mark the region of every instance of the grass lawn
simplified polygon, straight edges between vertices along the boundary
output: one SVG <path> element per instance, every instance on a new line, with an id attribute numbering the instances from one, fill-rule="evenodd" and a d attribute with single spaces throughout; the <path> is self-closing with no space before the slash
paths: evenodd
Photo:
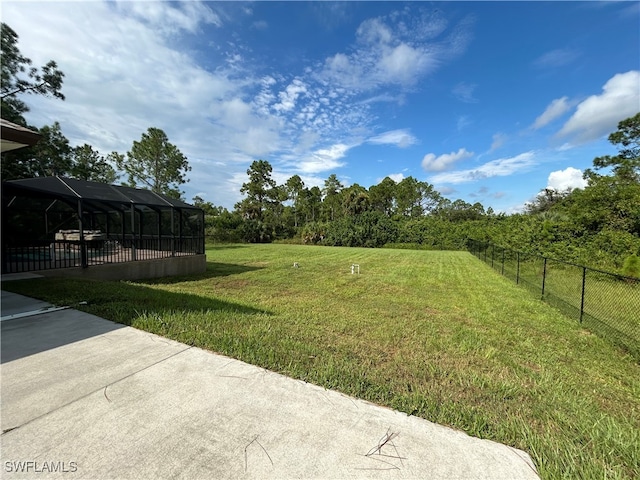
<path id="1" fill-rule="evenodd" d="M 621 346 L 634 355 L 640 361 L 640 282 L 623 281 L 612 275 L 608 275 L 588 268 L 585 277 L 585 288 L 583 324 L 592 331 Z M 582 296 L 583 268 L 548 259 L 545 282 L 545 300 L 579 322 Z M 514 255 L 505 259 L 504 267 L 500 258 L 494 261 L 493 268 L 514 281 L 518 280 L 535 295 L 540 297 L 542 292 L 543 270 L 543 259 L 539 258 L 520 263 L 519 270 Z M 491 259 L 487 258 L 486 262 L 491 265 Z"/>
<path id="2" fill-rule="evenodd" d="M 468 432 L 523 449 L 532 456 L 543 478 L 640 478 L 640 366 L 634 359 L 565 317 L 467 252 L 453 252 L 274 245 L 224 245 L 207 247 L 208 267 L 205 275 L 137 282 L 96 282 L 43 279 L 4 283 L 2 288 L 60 304 L 88 303 L 77 308 L 129 325 L 210 350 Z M 351 275 L 352 263 L 360 264 L 361 275 Z"/>

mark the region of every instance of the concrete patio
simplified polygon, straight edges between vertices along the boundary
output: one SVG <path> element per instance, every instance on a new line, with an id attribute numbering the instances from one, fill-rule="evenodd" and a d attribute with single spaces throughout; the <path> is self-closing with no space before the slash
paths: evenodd
<path id="1" fill-rule="evenodd" d="M 521 451 L 409 416 L 228 358 L 68 308 L 51 312 L 49 304 L 2 291 L 1 440 L 2 478 L 280 478 L 538 479 L 529 455 Z"/>

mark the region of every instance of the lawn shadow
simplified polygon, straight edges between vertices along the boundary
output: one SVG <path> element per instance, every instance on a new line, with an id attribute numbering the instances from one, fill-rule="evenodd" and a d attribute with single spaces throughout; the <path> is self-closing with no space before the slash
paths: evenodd
<path id="1" fill-rule="evenodd" d="M 1 326 L 2 358 L 3 363 L 103 334 L 109 331 L 131 325 L 134 320 L 143 316 L 161 326 L 168 325 L 166 318 L 194 314 L 208 315 L 213 311 L 220 311 L 243 315 L 272 315 L 269 311 L 242 304 L 190 293 L 169 291 L 140 283 L 92 281 L 76 279 L 42 278 L 3 284 L 3 290 L 9 291 L 48 302 L 55 306 L 69 306 L 73 308 L 17 320 L 3 321 Z M 99 317 L 84 316 L 82 311 Z M 105 322 L 101 318 L 117 323 Z"/>
<path id="2" fill-rule="evenodd" d="M 129 326 L 132 320 L 143 314 L 149 317 L 162 318 L 167 314 L 173 314 L 177 312 L 187 314 L 200 313 L 204 315 L 212 311 L 221 311 L 239 313 L 244 315 L 271 314 L 271 312 L 243 304 L 192 293 L 169 291 L 138 283 L 121 283 L 108 285 L 102 284 L 92 285 L 92 291 L 88 292 L 85 285 L 84 296 L 88 297 L 87 304 L 87 310 L 94 314 Z M 117 293 L 115 299 L 112 291 L 106 294 L 102 290 L 109 292 L 113 286 Z"/>
<path id="3" fill-rule="evenodd" d="M 245 265 L 216 262 L 207 261 L 207 272 L 208 276 L 213 277 L 220 277 L 239 274 L 263 269 L 264 267 L 249 266 Z"/>
<path id="4" fill-rule="evenodd" d="M 166 277 L 136 281 L 136 283 L 152 285 L 160 285 L 180 283 L 190 281 L 196 281 L 205 280 L 209 278 L 214 278 L 240 274 L 263 269 L 265 267 L 260 267 L 226 263 L 207 261 L 206 266 L 206 271 L 202 273 L 198 274 L 185 275 Z"/>
<path id="5" fill-rule="evenodd" d="M 206 249 L 209 250 L 222 250 L 235 249 L 239 249 L 248 248 L 248 245 L 225 244 L 224 244 L 206 244 Z"/>

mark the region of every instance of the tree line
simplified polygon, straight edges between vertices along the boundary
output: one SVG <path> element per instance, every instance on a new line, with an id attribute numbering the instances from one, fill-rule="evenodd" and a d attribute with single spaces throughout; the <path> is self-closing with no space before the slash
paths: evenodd
<path id="1" fill-rule="evenodd" d="M 625 262 L 637 265 L 637 256 L 640 252 L 640 113 L 619 123 L 618 130 L 609 136 L 610 142 L 619 148 L 618 155 L 598 157 L 593 160 L 593 168 L 583 172 L 588 183 L 585 188 L 561 191 L 545 188 L 518 214 L 497 213 L 478 202 L 471 204 L 460 199 L 452 201 L 444 197 L 429 183 L 408 177 L 397 182 L 388 177 L 368 189 L 358 184 L 344 186 L 334 173 L 326 179 L 322 187 L 307 186 L 297 174 L 278 186 L 272 177 L 272 166 L 265 160 L 254 161 L 247 171 L 247 180 L 242 186 L 243 200 L 237 203 L 232 211 L 215 206 L 199 197 L 192 200 L 206 212 L 206 235 L 213 241 L 271 242 L 284 241 L 339 246 L 382 247 L 437 249 L 463 249 L 468 238 L 490 242 L 517 250 L 609 269 L 623 269 Z M 625 273 L 640 274 L 630 267 Z"/>

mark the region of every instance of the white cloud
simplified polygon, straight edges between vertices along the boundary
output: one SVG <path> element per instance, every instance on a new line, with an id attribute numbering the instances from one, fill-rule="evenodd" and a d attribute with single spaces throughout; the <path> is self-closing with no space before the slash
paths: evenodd
<path id="1" fill-rule="evenodd" d="M 556 151 L 561 152 L 567 151 L 572 149 L 576 147 L 575 146 L 570 144 L 571 143 L 565 143 L 561 145 L 557 147 L 556 146 Z"/>
<path id="2" fill-rule="evenodd" d="M 438 191 L 443 195 L 451 195 L 458 192 L 452 187 L 446 186 L 440 186 L 439 188 L 438 186 Z"/>
<path id="3" fill-rule="evenodd" d="M 395 145 L 401 148 L 405 148 L 415 144 L 419 141 L 406 129 L 399 129 L 396 130 L 385 132 L 371 138 L 366 142 L 373 144 L 388 144 Z"/>
<path id="4" fill-rule="evenodd" d="M 573 189 L 576 188 L 582 188 L 586 187 L 588 182 L 583 178 L 581 170 L 571 167 L 569 167 L 563 170 L 554 171 L 549 174 L 547 188 L 559 191 L 563 191 L 569 188 Z"/>
<path id="5" fill-rule="evenodd" d="M 557 99 L 553 100 L 547 107 L 543 113 L 538 117 L 536 119 L 532 128 L 536 130 L 548 124 L 554 120 L 558 118 L 568 111 L 571 107 L 568 101 L 568 97 L 564 96 L 564 97 Z"/>
<path id="6" fill-rule="evenodd" d="M 390 174 L 387 176 L 395 182 L 398 183 L 400 182 L 405 178 L 403 173 L 396 173 L 394 174 Z M 381 181 L 377 182 L 380 183 L 380 182 Z"/>
<path id="7" fill-rule="evenodd" d="M 560 67 L 571 63 L 579 56 L 578 52 L 566 48 L 564 49 L 557 49 L 547 52 L 536 59 L 533 63 L 537 68 L 551 68 Z"/>
<path id="8" fill-rule="evenodd" d="M 433 153 L 429 153 L 424 156 L 421 164 L 423 169 L 427 171 L 441 171 L 449 169 L 453 164 L 461 160 L 469 158 L 473 156 L 474 152 L 469 152 L 464 148 L 460 148 L 457 152 L 453 152 L 437 156 Z"/>
<path id="9" fill-rule="evenodd" d="M 133 17 L 157 31 L 165 33 L 175 33 L 182 29 L 193 34 L 197 32 L 201 24 L 212 24 L 218 26 L 222 24 L 219 16 L 206 4 L 199 1 L 182 2 L 177 4 L 172 4 L 168 2 L 148 2 L 118 1 L 115 5 L 119 11 Z"/>
<path id="10" fill-rule="evenodd" d="M 216 112 L 212 112 L 208 122 L 209 127 L 224 133 L 224 140 L 218 140 L 228 142 L 227 147 L 240 154 L 240 158 L 242 162 L 246 157 L 261 156 L 266 155 L 278 148 L 280 144 L 280 124 L 275 118 L 257 116 L 252 104 L 246 102 L 236 97 L 219 103 Z"/>
<path id="11" fill-rule="evenodd" d="M 363 67 L 356 62 L 351 60 L 346 54 L 338 53 L 333 56 L 326 59 L 319 78 L 326 81 L 327 85 L 331 84 L 352 89 L 360 87 L 360 79 L 364 76 Z"/>
<path id="12" fill-rule="evenodd" d="M 380 103 L 385 102 L 392 102 L 396 103 L 400 105 L 404 104 L 406 100 L 404 95 L 400 95 L 394 96 L 387 94 L 383 93 L 378 95 L 373 96 L 360 101 L 357 103 L 364 104 L 372 104 L 380 102 Z"/>
<path id="13" fill-rule="evenodd" d="M 313 131 L 303 131 L 298 138 L 297 144 L 294 146 L 293 151 L 296 154 L 300 154 L 309 151 L 317 143 L 320 138 L 320 136 L 317 132 Z"/>
<path id="14" fill-rule="evenodd" d="M 259 20 L 252 23 L 252 28 L 256 29 L 257 30 L 265 30 L 268 28 L 268 24 L 266 21 L 262 20 Z"/>
<path id="15" fill-rule="evenodd" d="M 459 116 L 456 123 L 456 127 L 458 131 L 462 131 L 464 129 L 468 126 L 472 124 L 472 122 L 469 116 L 467 115 L 463 115 Z"/>
<path id="16" fill-rule="evenodd" d="M 628 72 L 615 75 L 606 82 L 600 95 L 592 95 L 578 105 L 575 112 L 558 133 L 558 137 L 571 136 L 576 143 L 584 143 L 598 139 L 616 130 L 618 122 L 634 115 L 638 112 L 640 104 L 640 71 L 633 70 Z"/>
<path id="17" fill-rule="evenodd" d="M 253 103 L 257 111 L 263 116 L 268 116 L 270 113 L 271 104 L 275 101 L 276 97 L 274 93 L 271 91 L 271 87 L 278 82 L 272 77 L 267 75 L 259 80 L 259 84 L 261 85 L 261 91 L 253 98 Z"/>
<path id="18" fill-rule="evenodd" d="M 402 43 L 392 48 L 384 48 L 377 64 L 377 71 L 379 79 L 384 83 L 392 84 L 411 85 L 415 83 L 421 75 L 435 67 L 436 61 L 428 51 L 413 47 L 405 43 Z"/>
<path id="19" fill-rule="evenodd" d="M 307 87 L 301 80 L 296 78 L 293 82 L 286 87 L 285 91 L 279 93 L 280 103 L 274 105 L 273 108 L 277 111 L 289 111 L 293 109 L 299 96 L 307 92 Z"/>
<path id="20" fill-rule="evenodd" d="M 477 168 L 443 173 L 432 176 L 430 179 L 431 183 L 440 184 L 444 183 L 455 184 L 466 183 L 481 180 L 492 177 L 501 176 L 506 176 L 525 171 L 537 163 L 535 154 L 532 150 L 513 157 L 494 160 L 482 165 Z"/>
<path id="21" fill-rule="evenodd" d="M 334 170 L 343 166 L 345 163 L 338 161 L 345 156 L 349 149 L 353 147 L 348 145 L 339 143 L 324 149 L 320 149 L 316 150 L 309 155 L 303 158 L 300 162 L 296 162 L 296 166 L 299 171 L 305 174 L 314 174 Z"/>
<path id="22" fill-rule="evenodd" d="M 497 132 L 499 133 L 494 134 L 492 138 L 492 142 L 491 146 L 490 151 L 494 151 L 503 146 L 507 140 L 507 135 L 503 134 L 505 133 Z"/>
<path id="23" fill-rule="evenodd" d="M 477 85 L 473 84 L 469 84 L 464 82 L 460 82 L 454 87 L 452 91 L 453 95 L 461 101 L 467 103 L 477 103 L 478 100 L 473 95 Z"/>
<path id="24" fill-rule="evenodd" d="M 222 120 L 225 125 L 239 130 L 244 128 L 252 119 L 252 109 L 251 105 L 245 102 L 240 98 L 232 98 L 219 104 L 215 115 Z"/>
<path id="25" fill-rule="evenodd" d="M 356 34 L 358 41 L 368 44 L 372 44 L 381 43 L 386 44 L 390 43 L 393 37 L 390 28 L 386 25 L 378 18 L 364 20 L 356 31 Z"/>
<path id="26" fill-rule="evenodd" d="M 503 213 L 507 215 L 521 214 L 525 212 L 529 202 L 522 202 L 517 204 L 509 206 L 505 208 L 500 208 L 496 209 L 496 213 Z"/>
<path id="27" fill-rule="evenodd" d="M 258 114 L 263 117 L 277 120 L 280 131 L 289 145 L 284 147 L 285 152 L 292 151 L 298 155 L 305 153 L 300 149 L 312 138 L 311 132 L 322 136 L 325 144 L 344 142 L 351 143 L 354 136 L 369 135 L 368 128 L 373 118 L 368 105 L 351 101 L 351 93 L 333 86 L 320 84 L 310 76 L 296 77 L 289 81 L 281 76 L 271 76 L 267 75 L 256 82 L 259 89 L 252 102 Z M 315 140 L 308 147 L 313 147 Z M 302 141 L 303 135 L 306 140 Z"/>
<path id="28" fill-rule="evenodd" d="M 318 78 L 327 84 L 348 89 L 357 92 L 365 92 L 383 87 L 395 87 L 404 88 L 413 86 L 423 77 L 434 71 L 437 67 L 463 52 L 469 41 L 470 22 L 466 19 L 451 28 L 447 36 L 439 40 L 435 38 L 447 31 L 447 22 L 442 18 L 414 9 L 410 10 L 397 11 L 387 16 L 363 21 L 357 31 L 355 48 L 349 53 L 339 52 L 327 58 L 321 66 Z"/>

